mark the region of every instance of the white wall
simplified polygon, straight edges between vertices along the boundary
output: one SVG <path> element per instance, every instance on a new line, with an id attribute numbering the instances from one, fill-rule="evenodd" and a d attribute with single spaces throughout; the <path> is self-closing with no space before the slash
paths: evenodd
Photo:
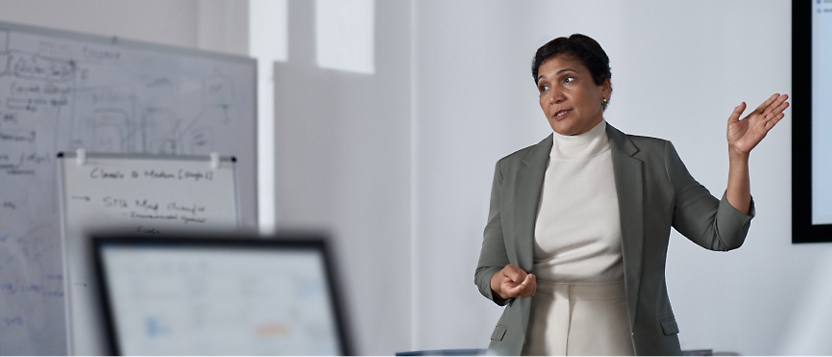
<path id="1" fill-rule="evenodd" d="M 0 0 L 0 21 L 94 34 L 175 46 L 244 55 L 248 54 L 248 2 L 229 0 L 144 0 L 140 1 L 126 0 Z"/>
<path id="2" fill-rule="evenodd" d="M 315 62 L 315 1 L 289 1 L 289 42 L 288 61 L 275 63 L 275 98 L 276 222 L 278 230 L 314 229 L 329 232 L 339 257 L 338 271 L 345 289 L 345 300 L 357 353 L 384 355 L 408 349 L 411 324 L 410 255 L 410 80 L 411 57 L 409 52 L 410 4 L 402 1 L 376 1 L 375 18 L 375 75 L 359 74 L 319 68 Z"/>
<path id="3" fill-rule="evenodd" d="M 0 5 L 0 20 L 23 24 L 109 36 L 115 36 L 128 39 L 147 41 L 155 43 L 196 48 L 198 39 L 197 0 L 179 1 L 153 0 L 139 2 L 127 0 L 104 1 L 96 0 L 76 0 L 64 1 L 42 0 L 1 0 Z"/>

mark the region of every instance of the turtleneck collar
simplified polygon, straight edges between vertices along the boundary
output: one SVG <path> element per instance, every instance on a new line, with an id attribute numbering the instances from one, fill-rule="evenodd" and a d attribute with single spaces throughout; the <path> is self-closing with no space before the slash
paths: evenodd
<path id="1" fill-rule="evenodd" d="M 606 123 L 603 119 L 600 123 L 585 133 L 573 136 L 567 136 L 554 132 L 553 137 L 553 145 L 550 154 L 550 158 L 555 159 L 567 160 L 586 159 L 597 155 L 609 149 L 609 141 L 606 132 Z"/>

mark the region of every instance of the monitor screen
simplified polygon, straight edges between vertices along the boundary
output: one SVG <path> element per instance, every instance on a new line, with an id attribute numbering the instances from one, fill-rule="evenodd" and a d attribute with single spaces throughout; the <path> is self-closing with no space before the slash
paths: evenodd
<path id="1" fill-rule="evenodd" d="M 812 116 L 811 120 L 812 140 L 812 225 L 825 225 L 832 224 L 832 183 L 831 185 L 832 169 L 832 141 L 828 139 L 832 133 L 832 101 L 828 99 L 832 97 L 832 41 L 832 2 L 813 1 L 812 24 Z"/>
<path id="2" fill-rule="evenodd" d="M 94 243 L 99 273 L 114 354 L 133 355 L 339 355 L 348 354 L 327 254 L 322 240 L 202 239 L 123 237 L 95 237 Z"/>

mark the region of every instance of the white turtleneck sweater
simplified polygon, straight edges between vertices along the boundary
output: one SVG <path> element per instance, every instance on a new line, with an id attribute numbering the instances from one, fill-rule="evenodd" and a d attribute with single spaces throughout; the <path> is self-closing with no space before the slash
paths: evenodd
<path id="1" fill-rule="evenodd" d="M 608 137 L 606 133 L 606 122 L 602 121 L 588 132 L 575 136 L 565 136 L 555 133 L 548 165 L 545 176 L 535 228 L 534 273 L 539 279 L 564 283 L 599 283 L 623 281 L 623 269 L 621 251 L 621 231 L 618 201 Z"/>

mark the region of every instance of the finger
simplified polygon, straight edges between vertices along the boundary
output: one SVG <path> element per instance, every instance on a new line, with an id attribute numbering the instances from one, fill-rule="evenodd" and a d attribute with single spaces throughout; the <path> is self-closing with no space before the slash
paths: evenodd
<path id="1" fill-rule="evenodd" d="M 526 278 L 524 279 L 523 284 L 524 285 L 527 287 L 531 287 L 535 285 L 536 283 L 536 278 L 534 274 L 527 274 Z"/>
<path id="2" fill-rule="evenodd" d="M 510 298 L 517 297 L 526 297 L 531 296 L 529 293 L 530 289 L 529 288 L 530 284 L 534 284 L 536 280 L 527 278 L 522 281 L 518 283 L 519 282 L 505 281 L 501 289 L 506 297 Z"/>
<path id="3" fill-rule="evenodd" d="M 519 283 L 526 278 L 527 273 L 515 265 L 510 263 L 503 268 L 503 273 L 506 278 L 513 282 Z"/>
<path id="4" fill-rule="evenodd" d="M 500 284 L 500 289 L 503 294 L 511 297 L 516 296 L 518 292 L 522 291 L 522 287 L 520 283 L 512 281 L 508 279 L 504 279 Z"/>
<path id="5" fill-rule="evenodd" d="M 765 123 L 766 132 L 770 131 L 785 115 L 784 113 L 781 113 L 777 115 L 772 119 Z"/>
<path id="6" fill-rule="evenodd" d="M 537 290 L 537 278 L 533 274 L 529 274 L 531 277 L 525 291 L 526 293 L 526 297 L 534 296 L 534 294 Z"/>
<path id="7" fill-rule="evenodd" d="M 521 288 L 518 292 L 518 297 L 529 297 L 533 295 L 536 288 L 536 277 L 532 274 L 528 274 L 521 284 L 518 286 Z"/>
<path id="8" fill-rule="evenodd" d="M 747 106 L 745 102 L 742 102 L 741 104 L 735 107 L 732 113 L 729 117 L 728 122 L 729 126 L 732 123 L 737 122 L 742 114 L 745 110 Z"/>
<path id="9" fill-rule="evenodd" d="M 518 297 L 520 297 L 520 293 L 522 292 L 522 289 L 519 284 L 515 286 L 503 286 L 501 290 L 502 290 L 502 295 L 507 299 Z"/>
<path id="10" fill-rule="evenodd" d="M 768 129 L 772 128 L 774 123 L 770 125 L 768 124 L 773 120 L 779 121 L 784 115 L 783 111 L 791 105 L 787 102 L 782 102 L 777 105 L 777 107 L 770 111 L 769 111 L 763 115 L 760 121 L 761 125 L 765 126 Z"/>
<path id="11" fill-rule="evenodd" d="M 785 101 L 782 101 L 772 112 L 776 114 L 777 114 L 781 113 L 790 106 L 790 103 Z"/>
<path id="12" fill-rule="evenodd" d="M 785 113 L 778 113 L 780 114 L 771 115 L 771 117 L 766 120 L 761 122 L 757 126 L 761 132 L 763 137 L 766 136 L 769 131 L 781 120 L 785 117 Z"/>
<path id="13" fill-rule="evenodd" d="M 777 93 L 776 93 L 771 96 L 765 101 L 756 108 L 755 111 L 761 113 L 772 103 L 781 95 Z"/>
<path id="14" fill-rule="evenodd" d="M 787 103 L 786 100 L 788 99 L 788 95 L 781 95 L 775 100 L 767 106 L 763 112 L 764 116 L 770 113 L 777 113 L 779 109 L 781 111 L 783 111 L 779 108 L 785 103 Z"/>

